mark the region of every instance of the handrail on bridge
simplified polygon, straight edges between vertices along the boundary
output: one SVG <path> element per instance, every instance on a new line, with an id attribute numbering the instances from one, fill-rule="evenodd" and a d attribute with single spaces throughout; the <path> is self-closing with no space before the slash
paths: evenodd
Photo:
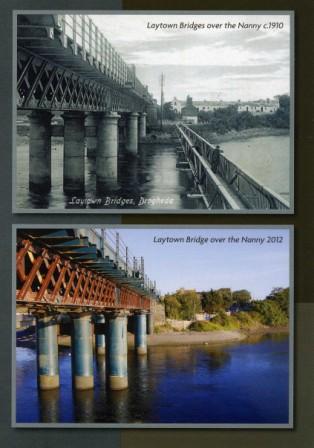
<path id="1" fill-rule="evenodd" d="M 218 166 L 214 174 L 211 167 L 215 147 L 208 142 L 189 127 L 181 123 L 176 125 L 181 141 L 182 146 L 193 173 L 199 184 L 199 188 L 204 197 L 207 208 L 222 208 L 237 209 L 241 208 L 256 209 L 289 209 L 289 203 L 272 190 L 262 185 L 248 173 L 230 160 L 227 156 L 220 154 Z"/>

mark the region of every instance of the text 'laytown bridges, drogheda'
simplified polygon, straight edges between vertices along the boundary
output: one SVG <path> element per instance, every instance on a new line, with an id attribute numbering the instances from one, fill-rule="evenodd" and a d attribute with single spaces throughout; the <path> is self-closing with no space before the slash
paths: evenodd
<path id="1" fill-rule="evenodd" d="M 72 370 L 73 386 L 77 389 L 91 389 L 94 385 L 93 360 L 93 345 L 97 356 L 107 355 L 107 368 L 110 389 L 125 389 L 128 385 L 127 357 L 128 347 L 127 334 L 128 322 L 133 327 L 135 348 L 138 355 L 146 355 L 147 349 L 146 334 L 152 332 L 152 315 L 154 304 L 159 297 L 155 282 L 151 281 L 144 272 L 144 259 L 133 256 L 117 232 L 110 229 L 49 229 L 17 229 L 16 269 L 17 281 L 16 300 L 16 313 L 31 314 L 36 317 L 38 382 L 39 389 L 53 389 L 59 387 L 58 346 L 58 331 L 62 325 L 66 325 L 71 336 Z"/>
<path id="2" fill-rule="evenodd" d="M 137 155 L 139 144 L 146 138 L 146 119 L 152 130 L 157 123 L 157 102 L 136 76 L 135 67 L 126 63 L 87 15 L 57 15 L 17 14 L 17 111 L 29 111 L 29 189 L 34 192 L 49 192 L 51 188 L 51 136 L 63 136 L 63 189 L 66 195 L 85 191 L 85 141 L 88 155 L 96 156 L 96 185 L 99 193 L 118 190 L 118 142 L 124 141 L 124 151 L 132 157 Z M 197 193 L 203 201 L 205 209 L 288 209 L 290 204 L 235 164 L 224 155 L 220 155 L 216 168 L 212 169 L 213 159 L 217 159 L 214 147 L 185 124 L 181 123 L 174 127 L 179 145 L 179 157 L 185 157 L 186 169 L 192 172 Z M 52 125 L 52 116 L 62 111 L 63 125 Z"/>

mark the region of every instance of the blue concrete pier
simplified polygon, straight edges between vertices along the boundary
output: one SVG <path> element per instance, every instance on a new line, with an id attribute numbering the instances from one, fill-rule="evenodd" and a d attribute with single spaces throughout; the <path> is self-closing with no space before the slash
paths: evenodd
<path id="1" fill-rule="evenodd" d="M 135 314 L 134 318 L 135 324 L 135 349 L 138 355 L 146 355 L 147 353 L 147 321 L 146 314 L 144 313 L 137 313 L 139 314 Z"/>
<path id="2" fill-rule="evenodd" d="M 127 318 L 125 314 L 111 314 L 109 318 L 109 368 L 109 384 L 111 389 L 116 390 L 124 389 L 128 387 L 127 357 L 128 346 L 127 345 Z"/>
<path id="3" fill-rule="evenodd" d="M 105 355 L 106 351 L 106 339 L 104 331 L 105 330 L 100 327 L 104 327 L 105 321 L 105 316 L 102 314 L 98 314 L 94 316 L 95 328 L 95 351 L 97 356 L 101 356 Z M 102 324 L 98 326 L 97 324 Z"/>
<path id="4" fill-rule="evenodd" d="M 59 378 L 58 355 L 57 332 L 57 322 L 54 316 L 37 316 L 36 320 L 37 336 L 37 347 L 38 385 L 41 390 L 54 389 L 59 387 Z"/>
<path id="5" fill-rule="evenodd" d="M 93 346 L 92 335 L 91 314 L 79 314 L 73 316 L 72 339 L 71 343 L 72 351 L 72 370 L 73 384 L 74 388 L 79 390 L 90 389 L 94 387 L 93 362 Z"/>

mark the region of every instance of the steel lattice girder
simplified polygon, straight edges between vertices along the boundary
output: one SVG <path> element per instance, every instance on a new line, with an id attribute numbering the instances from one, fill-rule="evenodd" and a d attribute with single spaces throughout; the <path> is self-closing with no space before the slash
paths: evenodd
<path id="1" fill-rule="evenodd" d="M 145 110 L 146 104 L 135 95 L 127 94 L 116 87 L 89 79 L 77 74 L 71 70 L 65 69 L 24 49 L 19 47 L 17 51 L 17 109 L 69 110 L 81 111 L 85 112 L 92 111 L 141 112 Z"/>
<path id="2" fill-rule="evenodd" d="M 35 247 L 32 241 L 27 238 L 18 242 L 16 260 L 17 284 L 16 299 L 17 303 L 29 306 L 38 306 L 74 309 L 72 308 L 107 309 L 146 310 L 150 310 L 150 299 L 123 285 L 119 285 L 104 275 L 91 270 L 52 252 L 46 247 Z"/>

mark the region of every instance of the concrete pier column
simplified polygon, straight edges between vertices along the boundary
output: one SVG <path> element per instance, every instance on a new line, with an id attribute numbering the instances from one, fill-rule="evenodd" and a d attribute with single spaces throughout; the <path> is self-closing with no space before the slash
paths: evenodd
<path id="1" fill-rule="evenodd" d="M 112 314 L 109 318 L 108 328 L 109 332 L 109 384 L 111 389 L 116 390 L 124 389 L 128 387 L 127 356 L 128 347 L 127 344 L 127 318 L 125 315 L 117 314 Z"/>
<path id="2" fill-rule="evenodd" d="M 130 113 L 127 118 L 126 141 L 125 147 L 128 152 L 134 155 L 136 155 L 138 150 L 138 113 Z"/>
<path id="3" fill-rule="evenodd" d="M 135 337 L 135 349 L 138 355 L 146 355 L 147 353 L 147 327 L 146 314 L 144 313 L 139 313 L 134 315 L 135 323 L 134 333 Z"/>
<path id="4" fill-rule="evenodd" d="M 152 312 L 151 312 L 146 315 L 147 321 L 147 334 L 150 335 L 154 333 L 154 321 Z"/>
<path id="5" fill-rule="evenodd" d="M 144 112 L 145 113 L 141 113 L 139 117 L 139 138 L 145 138 L 146 136 L 146 115 L 148 115 Z"/>
<path id="6" fill-rule="evenodd" d="M 98 140 L 97 135 L 98 122 L 99 118 L 98 114 L 94 112 L 92 112 L 87 115 L 85 122 L 85 126 L 86 132 L 85 131 L 86 139 L 87 157 L 96 158 Z"/>
<path id="7" fill-rule="evenodd" d="M 36 319 L 37 347 L 38 387 L 43 390 L 54 389 L 59 387 L 59 378 L 58 355 L 57 332 L 57 321 L 55 317 L 51 316 L 38 316 Z"/>
<path id="8" fill-rule="evenodd" d="M 51 122 L 52 114 L 48 111 L 33 110 L 29 116 L 30 127 L 29 144 L 29 187 L 30 191 L 41 193 L 50 191 L 51 187 Z"/>
<path id="9" fill-rule="evenodd" d="M 65 193 L 75 192 L 84 190 L 84 180 L 85 162 L 84 158 L 85 146 L 85 129 L 84 125 L 85 119 L 85 114 L 80 112 L 66 112 L 62 115 L 64 120 L 64 156 L 63 179 L 63 188 Z"/>
<path id="10" fill-rule="evenodd" d="M 105 316 L 102 314 L 98 314 L 94 316 L 95 328 L 95 348 L 96 354 L 97 356 L 101 356 L 105 355 L 106 351 L 105 327 Z"/>
<path id="11" fill-rule="evenodd" d="M 97 190 L 102 191 L 102 190 L 115 189 L 117 188 L 118 169 L 118 123 L 119 115 L 114 112 L 110 113 L 105 113 L 100 115 L 98 126 L 98 137 L 96 161 L 96 176 Z"/>
<path id="12" fill-rule="evenodd" d="M 72 375 L 74 388 L 79 390 L 90 389 L 94 387 L 93 362 L 93 343 L 92 339 L 91 314 L 78 314 L 73 316 L 72 337 L 71 343 L 72 353 Z"/>

